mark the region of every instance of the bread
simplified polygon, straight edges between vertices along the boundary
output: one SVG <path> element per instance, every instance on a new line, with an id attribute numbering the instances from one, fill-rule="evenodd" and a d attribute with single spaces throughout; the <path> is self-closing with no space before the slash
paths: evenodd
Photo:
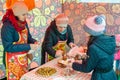
<path id="1" fill-rule="evenodd" d="M 58 66 L 64 68 L 66 67 L 68 63 L 67 60 L 58 60 Z"/>

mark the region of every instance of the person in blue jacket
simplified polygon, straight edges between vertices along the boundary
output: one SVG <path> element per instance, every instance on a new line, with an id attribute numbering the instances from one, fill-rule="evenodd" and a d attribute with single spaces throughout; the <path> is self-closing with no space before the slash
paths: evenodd
<path id="1" fill-rule="evenodd" d="M 34 39 L 32 37 L 29 30 L 26 20 L 27 15 L 26 15 L 28 11 L 28 7 L 26 5 L 23 1 L 18 1 L 9 9 L 7 9 L 5 15 L 4 15 L 2 20 L 3 24 L 1 31 L 1 37 L 4 50 L 3 59 L 3 63 L 4 63 L 6 67 L 6 69 L 7 73 L 6 71 L 7 79 L 10 80 L 20 80 L 20 77 L 28 71 L 28 52 L 29 50 L 33 50 L 37 49 L 39 45 L 37 41 Z"/>
<path id="2" fill-rule="evenodd" d="M 116 74 L 115 73 L 113 69 L 113 65 L 115 49 L 116 45 L 115 41 L 115 37 L 113 36 L 111 36 L 105 35 L 105 29 L 106 23 L 105 19 L 106 19 L 104 15 L 94 15 L 96 16 L 89 17 L 85 22 L 85 26 L 83 27 L 86 32 L 90 34 L 90 38 L 88 42 L 88 49 L 86 54 L 90 57 L 85 60 L 83 60 L 81 64 L 80 62 L 82 61 L 79 60 L 76 61 L 71 64 L 71 65 L 73 69 L 78 71 L 87 73 L 93 71 L 92 74 L 91 80 L 117 80 Z"/>

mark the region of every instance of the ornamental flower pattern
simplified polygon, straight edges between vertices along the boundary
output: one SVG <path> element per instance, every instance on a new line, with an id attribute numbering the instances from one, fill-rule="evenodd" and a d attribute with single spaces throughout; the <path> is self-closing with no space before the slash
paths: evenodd
<path id="1" fill-rule="evenodd" d="M 45 15 L 49 15 L 50 14 L 50 10 L 51 9 L 47 8 L 45 10 Z"/>
<path id="2" fill-rule="evenodd" d="M 112 11 L 115 13 L 120 13 L 120 5 L 118 4 L 116 4 L 112 6 Z"/>
<path id="3" fill-rule="evenodd" d="M 120 4 L 118 3 L 78 3 L 74 1 L 70 2 L 64 2 L 63 9 L 64 7 L 64 11 L 63 11 L 67 16 L 68 14 L 68 16 L 70 20 L 69 19 L 69 24 L 71 25 L 73 32 L 75 40 L 75 43 L 80 46 L 80 44 L 84 44 L 85 45 L 87 44 L 86 37 L 87 36 L 84 31 L 83 28 L 85 19 L 91 16 L 98 14 L 104 14 L 106 17 L 107 27 L 106 25 L 107 30 L 107 34 L 109 35 L 113 35 L 119 33 L 120 31 L 119 27 L 120 25 Z M 78 37 L 79 35 L 79 39 Z"/>

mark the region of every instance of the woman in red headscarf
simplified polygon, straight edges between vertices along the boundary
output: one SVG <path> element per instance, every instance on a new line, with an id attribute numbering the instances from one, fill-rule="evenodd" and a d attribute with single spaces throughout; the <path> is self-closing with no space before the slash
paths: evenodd
<path id="1" fill-rule="evenodd" d="M 21 76 L 27 72 L 28 70 L 28 51 L 32 49 L 33 50 L 37 49 L 39 45 L 35 43 L 39 43 L 34 39 L 33 39 L 29 31 L 29 30 L 26 20 L 26 16 L 28 15 L 26 15 L 28 11 L 28 8 L 26 4 L 22 1 L 18 1 L 14 3 L 11 7 L 12 8 L 7 9 L 6 14 L 4 15 L 2 20 L 3 24 L 1 31 L 1 36 L 2 42 L 4 49 L 4 53 L 3 57 L 4 61 L 3 61 L 6 66 L 7 78 L 9 80 L 20 80 Z"/>

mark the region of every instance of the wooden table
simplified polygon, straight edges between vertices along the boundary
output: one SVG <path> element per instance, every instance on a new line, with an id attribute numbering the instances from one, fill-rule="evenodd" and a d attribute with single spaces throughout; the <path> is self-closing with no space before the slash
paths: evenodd
<path id="1" fill-rule="evenodd" d="M 57 62 L 59 58 L 57 58 L 51 61 L 46 63 L 47 64 L 42 65 L 35 69 L 23 75 L 20 80 L 90 80 L 91 76 L 91 73 L 87 73 L 77 72 L 77 71 L 73 74 L 70 76 L 65 76 L 63 73 L 65 69 L 66 68 L 60 68 L 57 64 Z M 43 77 L 39 75 L 37 75 L 35 74 L 36 70 L 37 70 L 42 67 L 52 67 L 56 69 L 58 71 L 56 73 L 49 77 Z"/>

